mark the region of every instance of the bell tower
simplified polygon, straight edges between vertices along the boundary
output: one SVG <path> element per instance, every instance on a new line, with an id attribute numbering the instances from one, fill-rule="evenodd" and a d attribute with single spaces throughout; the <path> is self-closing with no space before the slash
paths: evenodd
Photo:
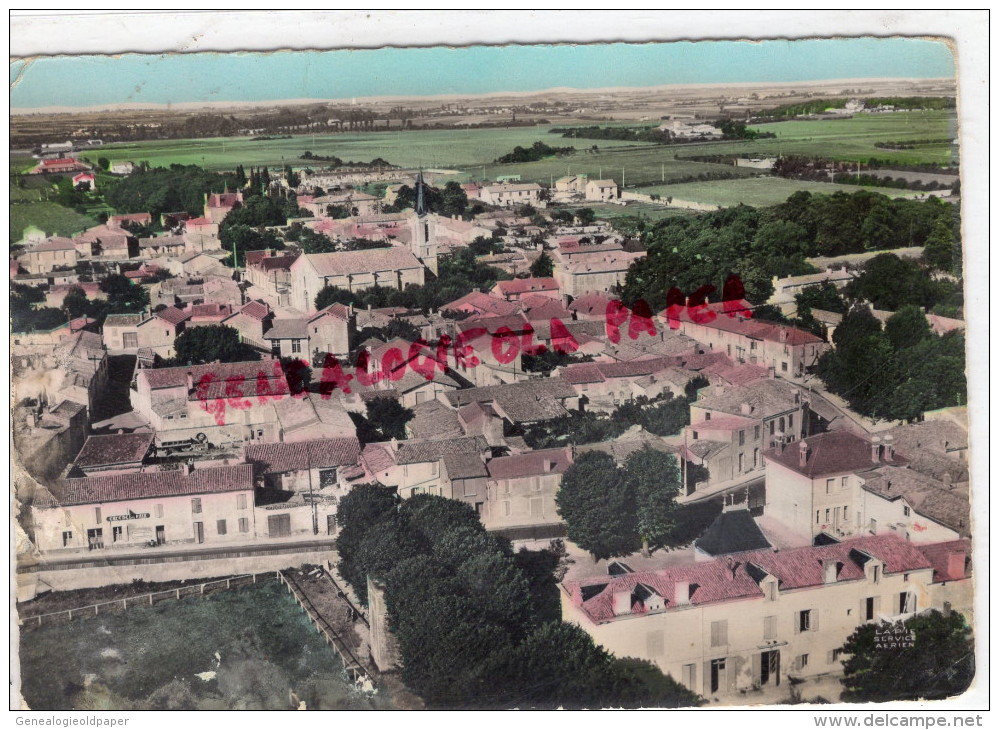
<path id="1" fill-rule="evenodd" d="M 431 271 L 436 275 L 438 271 L 437 261 L 438 257 L 436 238 L 434 229 L 435 215 L 431 214 L 427 205 L 424 180 L 421 170 L 416 177 L 416 193 L 415 214 L 411 220 L 411 249 L 415 256 Z"/>

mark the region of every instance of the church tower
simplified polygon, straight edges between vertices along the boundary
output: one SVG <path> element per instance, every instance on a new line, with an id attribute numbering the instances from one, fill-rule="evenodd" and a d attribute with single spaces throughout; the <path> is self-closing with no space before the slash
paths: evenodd
<path id="1" fill-rule="evenodd" d="M 434 223 L 435 216 L 429 212 L 425 192 L 425 184 L 421 170 L 416 178 L 416 192 L 415 215 L 411 220 L 411 249 L 415 256 L 431 271 L 436 275 L 438 271 L 438 256 Z"/>

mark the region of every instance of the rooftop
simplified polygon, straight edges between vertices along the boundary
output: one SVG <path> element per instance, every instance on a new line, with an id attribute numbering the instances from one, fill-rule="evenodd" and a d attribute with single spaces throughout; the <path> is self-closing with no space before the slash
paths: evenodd
<path id="1" fill-rule="evenodd" d="M 894 535 L 866 537 L 825 546 L 799 548 L 775 552 L 771 549 L 741 553 L 735 560 L 731 557 L 669 566 L 662 570 L 630 573 L 619 576 L 604 576 L 563 584 L 574 602 L 593 623 L 603 623 L 616 619 L 613 602 L 615 593 L 632 592 L 638 584 L 646 585 L 662 598 L 666 610 L 677 607 L 677 586 L 686 588 L 691 606 L 764 597 L 761 581 L 770 575 L 777 579 L 779 591 L 819 587 L 825 583 L 824 563 L 835 562 L 838 566 L 837 581 L 862 580 L 865 576 L 863 565 L 871 556 L 883 562 L 886 575 L 931 568 L 932 564 L 918 547 Z M 629 605 L 627 613 L 644 613 L 644 607 Z"/>
<path id="2" fill-rule="evenodd" d="M 196 469 L 189 474 L 182 469 L 167 471 L 152 471 L 104 475 L 62 480 L 50 488 L 51 493 L 58 505 L 65 506 L 123 501 L 150 498 L 231 492 L 253 489 L 252 465 L 247 464 Z"/>
<path id="3" fill-rule="evenodd" d="M 310 469 L 353 465 L 357 463 L 360 453 L 360 446 L 357 438 L 332 438 L 289 443 L 251 444 L 245 448 L 246 461 L 257 463 L 264 474 L 273 474 Z"/>
<path id="4" fill-rule="evenodd" d="M 121 434 L 89 436 L 75 461 L 76 465 L 82 468 L 108 466 L 141 462 L 152 444 L 154 433 L 133 433 L 131 434 Z"/>
<path id="5" fill-rule="evenodd" d="M 884 466 L 859 474 L 864 481 L 864 489 L 891 501 L 902 498 L 919 514 L 954 530 L 964 537 L 969 537 L 971 525 L 970 503 L 967 494 L 951 488 L 951 486 L 909 468 Z M 916 521 L 913 529 L 918 530 Z"/>
<path id="6" fill-rule="evenodd" d="M 393 247 L 365 250 L 303 255 L 297 260 L 306 262 L 314 268 L 319 276 L 333 276 L 417 268 L 422 268 L 423 264 L 407 248 Z"/>
<path id="7" fill-rule="evenodd" d="M 773 449 L 765 452 L 766 462 L 774 462 L 812 479 L 835 474 L 858 473 L 887 465 L 904 465 L 909 462 L 898 454 L 888 455 L 883 444 L 866 440 L 846 431 L 832 431 L 807 438 L 786 446 L 783 450 Z M 801 450 L 807 446 L 805 466 L 801 466 Z M 873 454 L 875 447 L 877 451 L 876 459 Z"/>
<path id="8" fill-rule="evenodd" d="M 561 474 L 565 472 L 573 462 L 571 448 L 556 448 L 532 451 L 509 456 L 494 458 L 487 463 L 490 479 L 510 479 L 554 473 Z"/>
<path id="9" fill-rule="evenodd" d="M 751 515 L 748 509 L 732 509 L 727 511 L 723 511 L 694 543 L 696 548 L 712 557 L 770 548 L 771 546 Z"/>
<path id="10" fill-rule="evenodd" d="M 695 408 L 726 413 L 733 415 L 748 415 L 758 419 L 799 409 L 802 400 L 799 388 L 783 380 L 766 378 L 752 382 L 747 385 L 727 388 L 722 391 L 700 398 L 692 404 Z M 744 413 L 743 405 L 749 405 L 749 414 Z"/>

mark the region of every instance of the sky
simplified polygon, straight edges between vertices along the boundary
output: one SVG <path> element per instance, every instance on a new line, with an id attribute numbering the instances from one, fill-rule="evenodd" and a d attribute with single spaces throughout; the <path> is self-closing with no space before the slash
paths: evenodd
<path id="1" fill-rule="evenodd" d="M 187 54 L 53 57 L 10 63 L 10 102 L 12 110 L 50 107 L 84 107 L 131 103 L 246 102 L 299 99 L 335 99 L 376 96 L 420 96 L 535 91 L 558 87 L 593 88 L 748 82 L 796 82 L 838 79 L 955 77 L 954 55 L 943 42 L 906 38 L 856 38 L 842 39 L 755 42 L 733 41 L 634 44 L 473 46 L 465 48 L 393 48 L 307 52 Z"/>

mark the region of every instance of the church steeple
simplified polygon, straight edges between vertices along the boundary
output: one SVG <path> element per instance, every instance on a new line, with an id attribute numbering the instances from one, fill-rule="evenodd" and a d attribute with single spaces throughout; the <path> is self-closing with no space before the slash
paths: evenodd
<path id="1" fill-rule="evenodd" d="M 415 210 L 416 214 L 420 217 L 424 217 L 429 213 L 427 206 L 424 191 L 425 184 L 423 179 L 422 170 L 419 170 L 416 180 L 416 191 L 417 195 L 416 199 Z"/>

